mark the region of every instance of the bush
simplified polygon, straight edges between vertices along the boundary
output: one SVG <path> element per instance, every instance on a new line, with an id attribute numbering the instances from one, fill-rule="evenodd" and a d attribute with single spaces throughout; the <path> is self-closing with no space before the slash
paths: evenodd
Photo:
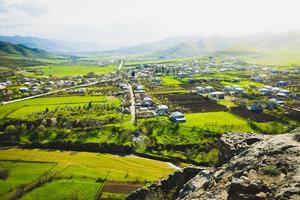
<path id="1" fill-rule="evenodd" d="M 274 165 L 267 165 L 269 166 L 262 167 L 262 170 L 264 174 L 272 176 L 278 176 L 280 174 L 280 170 Z"/>
<path id="2" fill-rule="evenodd" d="M 9 175 L 9 170 L 5 169 L 1 167 L 0 168 L 0 180 L 6 180 Z"/>

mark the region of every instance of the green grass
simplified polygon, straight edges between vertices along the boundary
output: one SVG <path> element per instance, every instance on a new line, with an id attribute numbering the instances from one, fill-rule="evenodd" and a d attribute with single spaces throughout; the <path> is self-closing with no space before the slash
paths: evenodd
<path id="1" fill-rule="evenodd" d="M 182 82 L 178 80 L 171 76 L 165 76 L 161 77 L 161 79 L 163 83 L 163 85 L 177 85 L 182 83 Z"/>
<path id="2" fill-rule="evenodd" d="M 125 182 L 138 181 L 142 182 L 147 181 L 154 181 L 169 174 L 174 170 L 170 168 L 167 163 L 131 156 L 120 156 L 108 154 L 81 152 L 57 151 L 33 150 L 11 149 L 7 149 L 5 150 L 0 150 L 0 160 L 14 160 L 25 161 L 48 162 L 55 162 L 57 164 L 54 170 L 59 170 L 61 176 L 71 176 L 78 178 L 86 177 L 95 179 L 100 178 L 105 178 L 109 173 L 108 180 L 115 181 L 121 181 Z M 22 173 L 21 169 L 18 173 Z"/>
<path id="3" fill-rule="evenodd" d="M 253 130 L 248 126 L 247 121 L 240 118 L 230 113 L 226 112 L 208 112 L 206 113 L 200 113 L 186 114 L 186 123 L 182 124 L 182 126 L 195 127 L 200 128 L 207 129 L 214 132 L 218 132 L 222 133 L 228 131 L 243 131 L 248 132 Z"/>
<path id="4" fill-rule="evenodd" d="M 10 173 L 7 179 L 0 181 L 0 199 L 8 199 L 13 195 L 16 190 L 11 190 L 21 185 L 28 186 L 35 182 L 39 182 L 45 176 L 53 173 L 53 179 L 41 185 L 26 193 L 22 199 L 68 199 L 72 198 L 77 199 L 94 199 L 101 189 L 104 181 L 108 181 L 130 183 L 149 183 L 165 177 L 174 171 L 167 163 L 133 156 L 122 156 L 107 154 L 81 152 L 59 151 L 35 150 L 16 149 L 12 148 L 10 149 L 4 149 L 0 150 L 0 163 L 2 167 L 8 169 Z M 104 194 L 108 196 L 114 196 L 123 199 L 127 194 L 119 194 L 116 190 L 116 193 Z"/>
<path id="5" fill-rule="evenodd" d="M 256 87 L 263 87 L 264 85 L 264 84 L 252 81 L 244 80 L 239 81 L 241 82 L 233 82 L 221 81 L 221 84 L 225 86 L 236 86 L 234 85 L 238 86 L 245 87 L 252 85 L 254 85 Z"/>
<path id="6" fill-rule="evenodd" d="M 300 51 L 299 49 L 281 48 L 283 49 L 278 49 L 266 52 L 265 51 L 262 55 L 264 56 L 256 57 L 245 58 L 247 61 L 258 64 L 269 65 L 289 66 L 294 65 L 299 65 L 300 63 Z"/>
<path id="7" fill-rule="evenodd" d="M 76 66 L 78 65 L 70 66 L 58 66 L 54 65 L 52 66 L 40 66 L 27 68 L 27 69 L 34 70 L 40 70 L 42 71 L 44 76 L 53 76 L 62 77 L 67 76 L 84 75 L 88 74 L 90 72 L 94 72 L 97 74 L 103 74 L 111 72 L 115 70 L 116 68 L 116 66 L 115 65 L 111 65 L 103 67 L 97 66 Z"/>
<path id="8" fill-rule="evenodd" d="M 236 104 L 228 99 L 221 99 L 223 100 L 219 100 L 218 103 L 218 104 L 226 106 L 228 108 L 237 106 L 236 105 Z"/>
<path id="9" fill-rule="evenodd" d="M 98 183 L 94 182 L 96 181 L 83 179 L 84 180 L 78 179 L 73 179 L 69 180 L 59 180 L 53 181 L 28 193 L 22 198 L 23 200 L 42 199 L 55 200 L 76 199 L 80 200 L 91 199 L 96 199 L 97 194 L 102 184 Z"/>
<path id="10" fill-rule="evenodd" d="M 0 119 L 2 119 L 6 117 L 13 118 L 23 118 L 27 116 L 25 115 L 35 112 L 39 112 L 45 110 L 48 106 L 49 110 L 54 109 L 59 106 L 77 106 L 81 104 L 92 102 L 99 103 L 116 103 L 117 105 L 121 101 L 117 98 L 107 98 L 103 96 L 64 96 L 62 97 L 46 97 L 31 99 L 0 106 Z"/>
<path id="11" fill-rule="evenodd" d="M 44 163 L 24 162 L 2 161 L 0 161 L 0 166 L 9 171 L 9 175 L 7 179 L 5 180 L 0 180 L 0 197 L 4 194 L 22 184 L 25 184 L 37 179 L 45 173 L 55 166 L 55 164 L 53 163 Z"/>

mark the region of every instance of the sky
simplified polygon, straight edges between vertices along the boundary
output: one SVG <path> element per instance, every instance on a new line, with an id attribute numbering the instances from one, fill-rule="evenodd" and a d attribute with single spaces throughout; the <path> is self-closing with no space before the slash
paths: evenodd
<path id="1" fill-rule="evenodd" d="M 82 41 L 109 45 L 122 46 L 131 45 L 159 40 L 165 38 L 176 36 L 188 36 L 195 35 L 208 36 L 213 35 L 236 36 L 262 32 L 274 32 L 274 33 L 300 30 L 300 0 L 0 0 L 0 35 L 13 35 L 32 36 L 72 41 Z"/>

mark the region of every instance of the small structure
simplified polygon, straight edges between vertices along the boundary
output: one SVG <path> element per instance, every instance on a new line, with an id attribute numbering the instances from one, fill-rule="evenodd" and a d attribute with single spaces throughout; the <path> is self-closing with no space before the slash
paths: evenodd
<path id="1" fill-rule="evenodd" d="M 156 110 L 157 115 L 167 115 L 169 111 L 169 109 L 167 105 L 158 105 L 157 109 Z"/>
<path id="2" fill-rule="evenodd" d="M 172 112 L 169 117 L 172 122 L 175 123 L 184 123 L 186 122 L 186 118 L 185 118 L 184 114 L 181 113 L 181 112 L 175 111 L 177 112 Z"/>
<path id="3" fill-rule="evenodd" d="M 29 89 L 26 87 L 23 87 L 19 88 L 19 91 L 23 93 L 25 92 L 29 92 Z"/>
<path id="4" fill-rule="evenodd" d="M 209 93 L 209 97 L 213 99 L 224 99 L 225 95 L 224 96 L 224 92 L 217 91 L 215 92 L 211 92 Z"/>
<path id="5" fill-rule="evenodd" d="M 257 113 L 261 113 L 263 110 L 263 109 L 262 105 L 255 103 L 257 104 L 255 104 L 248 106 L 247 105 L 247 109 L 253 112 Z"/>

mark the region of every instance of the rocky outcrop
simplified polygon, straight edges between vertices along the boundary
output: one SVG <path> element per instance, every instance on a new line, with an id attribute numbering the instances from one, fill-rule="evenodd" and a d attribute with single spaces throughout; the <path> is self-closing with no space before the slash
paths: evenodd
<path id="1" fill-rule="evenodd" d="M 219 148 L 219 167 L 215 168 L 198 168 L 198 173 L 190 174 L 191 179 L 187 180 L 188 177 L 180 178 L 182 175 L 180 171 L 174 173 L 175 174 L 164 180 L 147 188 L 144 188 L 130 195 L 128 199 L 145 199 L 149 200 L 154 199 L 201 200 L 300 200 L 300 129 L 297 129 L 290 133 L 279 135 L 260 135 L 252 133 L 228 133 L 221 136 L 218 142 Z M 167 196 L 175 187 L 175 191 L 171 196 Z"/>
<path id="2" fill-rule="evenodd" d="M 267 136 L 245 133 L 236 133 L 238 134 L 229 133 L 222 136 L 219 141 L 220 149 L 219 159 L 224 162 L 229 159 L 228 162 L 210 173 L 203 171 L 185 184 L 179 193 L 178 200 L 234 200 L 285 200 L 289 199 L 296 200 L 300 200 L 300 152 L 299 133 L 299 129 L 287 134 L 272 136 Z"/>
<path id="3" fill-rule="evenodd" d="M 134 200 L 151 199 L 155 200 L 170 199 L 175 199 L 178 195 L 179 190 L 183 187 L 184 184 L 205 168 L 191 167 L 176 171 L 167 178 L 155 183 L 148 187 L 141 188 L 138 190 L 129 195 L 126 199 L 129 200 Z"/>

